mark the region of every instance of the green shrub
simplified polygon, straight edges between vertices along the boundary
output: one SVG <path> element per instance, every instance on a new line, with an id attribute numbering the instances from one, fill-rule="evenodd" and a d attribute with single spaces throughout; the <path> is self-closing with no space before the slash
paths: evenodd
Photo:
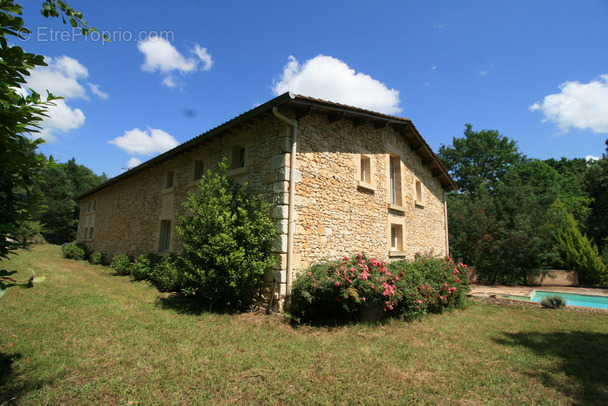
<path id="1" fill-rule="evenodd" d="M 543 307 L 548 308 L 556 309 L 565 307 L 566 303 L 566 301 L 562 296 L 558 295 L 551 295 L 542 299 L 540 303 Z"/>
<path id="2" fill-rule="evenodd" d="M 416 318 L 428 312 L 437 313 L 447 309 L 462 308 L 465 303 L 465 294 L 469 286 L 468 271 L 464 264 L 456 264 L 450 259 L 439 259 L 428 256 L 417 256 L 416 261 L 400 261 L 386 264 L 382 261 L 367 258 L 363 253 L 343 259 L 314 265 L 302 273 L 293 285 L 289 310 L 293 318 L 304 322 L 353 321 L 375 321 L 390 317 Z"/>
<path id="3" fill-rule="evenodd" d="M 89 257 L 89 261 L 91 264 L 98 265 L 104 264 L 104 260 L 105 260 L 104 256 L 101 252 L 98 251 L 92 252 Z"/>
<path id="4" fill-rule="evenodd" d="M 177 256 L 172 255 L 163 258 L 152 268 L 149 274 L 148 280 L 161 292 L 172 292 L 182 290 L 182 284 L 180 268 L 181 265 Z"/>
<path id="5" fill-rule="evenodd" d="M 144 255 L 141 255 L 136 258 L 133 264 L 130 269 L 130 273 L 132 277 L 136 280 L 152 280 L 152 274 L 153 270 L 160 261 L 162 257 L 152 253 Z"/>
<path id="6" fill-rule="evenodd" d="M 87 258 L 87 252 L 86 247 L 79 243 L 73 242 L 69 242 L 71 243 L 66 243 L 62 245 L 62 253 L 63 257 L 68 259 L 83 260 Z"/>
<path id="7" fill-rule="evenodd" d="M 115 272 L 118 275 L 126 276 L 131 274 L 130 268 L 133 264 L 133 260 L 128 254 L 124 253 L 120 253 L 113 258 L 111 262 L 110 266 Z"/>
<path id="8" fill-rule="evenodd" d="M 248 308 L 252 301 L 255 293 L 261 284 L 263 275 L 274 268 L 274 259 L 269 252 L 276 235 L 276 229 L 270 217 L 270 206 L 260 197 L 252 196 L 247 186 L 226 177 L 228 166 L 225 158 L 220 164 L 220 170 L 214 174 L 209 171 L 200 181 L 198 194 L 190 193 L 184 206 L 191 215 L 179 215 L 177 231 L 181 237 L 182 247 L 179 256 L 182 263 L 184 288 L 185 293 L 195 294 L 205 301 L 210 301 L 212 306 L 234 310 L 243 310 Z"/>

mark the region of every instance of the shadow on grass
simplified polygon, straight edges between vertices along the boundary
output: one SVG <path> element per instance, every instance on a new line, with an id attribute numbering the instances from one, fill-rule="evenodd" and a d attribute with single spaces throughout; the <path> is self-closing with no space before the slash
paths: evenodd
<path id="1" fill-rule="evenodd" d="M 571 331 L 569 332 L 547 333 L 505 333 L 505 338 L 496 340 L 500 344 L 507 346 L 521 346 L 531 349 L 539 356 L 551 358 L 558 357 L 560 362 L 546 366 L 530 375 L 541 380 L 544 385 L 561 392 L 572 399 L 575 405 L 606 405 L 608 398 L 608 334 Z"/>
<path id="2" fill-rule="evenodd" d="M 172 310 L 180 314 L 199 315 L 207 313 L 216 314 L 238 314 L 238 313 L 214 306 L 211 302 L 202 300 L 200 297 L 192 296 L 187 296 L 177 293 L 168 293 L 161 296 L 156 299 L 156 305 L 166 310 Z"/>
<path id="3" fill-rule="evenodd" d="M 23 358 L 20 353 L 7 354 L 7 353 L 0 352 L 0 405 L 11 404 L 23 393 L 27 390 L 23 385 L 15 385 L 13 382 L 15 378 L 13 365 L 14 361 Z"/>

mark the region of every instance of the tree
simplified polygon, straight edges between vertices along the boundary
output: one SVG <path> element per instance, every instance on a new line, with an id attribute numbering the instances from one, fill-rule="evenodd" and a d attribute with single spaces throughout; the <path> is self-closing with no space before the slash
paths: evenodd
<path id="1" fill-rule="evenodd" d="M 184 205 L 189 215 L 178 215 L 178 231 L 182 244 L 179 257 L 183 264 L 183 282 L 188 292 L 196 294 L 206 301 L 210 301 L 214 306 L 236 310 L 244 310 L 251 304 L 254 292 L 261 286 L 263 275 L 274 268 L 274 259 L 270 253 L 271 246 L 276 236 L 276 229 L 270 218 L 270 206 L 259 196 L 252 196 L 247 186 L 226 177 L 228 164 L 225 158 L 220 164 L 220 171 L 214 174 L 209 171 L 201 180 L 199 185 L 200 193 L 190 193 Z"/>
<path id="2" fill-rule="evenodd" d="M 526 158 L 519 151 L 515 141 L 501 135 L 498 131 L 492 130 L 473 131 L 472 124 L 466 124 L 463 138 L 453 138 L 452 146 L 441 145 L 438 155 L 460 188 L 460 192 L 473 193 L 481 188 L 488 190 L 492 190 L 508 171 L 512 167 L 525 162 Z"/>
<path id="3" fill-rule="evenodd" d="M 593 201 L 590 214 L 586 220 L 586 229 L 588 234 L 599 246 L 603 247 L 604 251 L 608 250 L 608 138 L 606 141 L 606 152 L 600 160 L 591 163 L 584 179 L 584 183 L 589 194 Z"/>
<path id="4" fill-rule="evenodd" d="M 35 92 L 24 95 L 21 89 L 29 72 L 39 66 L 46 66 L 43 56 L 25 52 L 21 47 L 9 45 L 9 38 L 22 38 L 23 34 L 29 33 L 21 17 L 22 7 L 11 0 L 0 0 L 0 163 L 0 240 L 0 260 L 7 258 L 18 246 L 17 238 L 23 222 L 30 221 L 40 205 L 40 195 L 32 191 L 35 181 L 45 161 L 34 152 L 42 139 L 31 140 L 28 136 L 37 134 L 48 107 L 57 98 L 49 93 L 45 99 Z M 82 14 L 73 10 L 62 0 L 44 0 L 42 14 L 46 16 L 62 17 L 65 24 L 65 16 L 73 27 L 78 27 L 85 35 L 94 30 L 82 18 Z M 4 293 L 4 289 L 15 284 L 14 280 L 3 269 L 0 273 L 0 295 Z M 33 276 L 25 286 L 32 286 Z"/>
<path id="5" fill-rule="evenodd" d="M 39 66 L 46 66 L 43 56 L 25 52 L 21 47 L 9 45 L 9 38 L 22 38 L 22 35 L 30 32 L 25 26 L 21 17 L 22 7 L 11 0 L 0 0 L 0 163 L 0 239 L 0 258 L 7 258 L 10 252 L 17 248 L 16 240 L 20 224 L 31 219 L 39 209 L 41 196 L 34 191 L 33 187 L 41 169 L 44 165 L 44 159 L 36 154 L 36 147 L 44 141 L 40 139 L 29 139 L 39 131 L 41 121 L 46 115 L 47 108 L 58 98 L 48 93 L 45 99 L 35 92 L 24 95 L 22 88 L 30 71 Z M 80 28 L 85 35 L 97 29 L 88 26 L 81 13 L 76 11 L 60 0 L 45 0 L 41 12 L 47 17 L 62 17 L 64 23 L 68 20 L 73 27 Z"/>
<path id="6" fill-rule="evenodd" d="M 560 258 L 560 266 L 566 269 L 578 271 L 580 283 L 590 285 L 608 285 L 608 268 L 602 259 L 596 245 L 591 242 L 580 230 L 577 222 L 571 213 L 569 213 L 565 205 L 558 199 L 554 202 L 549 211 L 549 221 L 552 225 L 553 235 L 557 244 L 557 248 Z"/>
<path id="7" fill-rule="evenodd" d="M 76 208 L 76 204 L 74 200 L 74 189 L 71 181 L 63 169 L 60 165 L 49 165 L 43 169 L 41 189 L 45 198 L 45 207 L 39 218 L 44 227 L 43 234 L 46 240 L 51 243 L 58 244 L 72 241 L 75 236 L 75 230 L 77 226 L 77 219 L 75 219 Z"/>

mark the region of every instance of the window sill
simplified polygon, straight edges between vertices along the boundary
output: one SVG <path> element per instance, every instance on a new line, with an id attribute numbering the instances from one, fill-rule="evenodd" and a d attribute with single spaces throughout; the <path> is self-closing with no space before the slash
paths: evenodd
<path id="1" fill-rule="evenodd" d="M 245 174 L 247 173 L 247 169 L 246 167 L 242 167 L 240 168 L 232 169 L 228 171 L 227 170 L 226 176 L 229 177 L 233 177 Z"/>
<path id="2" fill-rule="evenodd" d="M 162 192 L 162 194 L 166 194 L 173 193 L 174 191 L 174 187 L 169 187 L 171 188 L 165 188 Z"/>
<path id="3" fill-rule="evenodd" d="M 404 251 L 390 250 L 388 256 L 392 258 L 395 257 L 405 257 L 406 255 L 406 253 Z"/>
<path id="4" fill-rule="evenodd" d="M 360 181 L 357 182 L 357 187 L 361 189 L 364 189 L 373 192 L 375 192 L 375 186 L 372 184 L 366 182 Z"/>
<path id="5" fill-rule="evenodd" d="M 422 202 L 418 201 L 415 202 L 415 207 L 422 208 L 426 207 L 424 206 L 426 205 Z"/>
<path id="6" fill-rule="evenodd" d="M 194 180 L 193 180 L 188 183 L 188 187 L 193 188 L 191 187 L 196 187 L 200 184 L 201 178 L 198 179 Z"/>
<path id="7" fill-rule="evenodd" d="M 404 206 L 392 204 L 388 204 L 387 206 L 389 210 L 395 211 L 399 212 L 404 213 L 406 212 L 406 208 Z"/>

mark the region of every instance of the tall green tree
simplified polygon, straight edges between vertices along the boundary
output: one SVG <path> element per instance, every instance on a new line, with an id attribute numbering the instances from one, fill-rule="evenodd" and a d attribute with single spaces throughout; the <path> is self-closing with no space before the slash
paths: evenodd
<path id="1" fill-rule="evenodd" d="M 46 66 L 43 56 L 26 52 L 20 47 L 8 43 L 11 38 L 17 39 L 30 32 L 25 26 L 22 17 L 22 7 L 12 0 L 0 0 L 0 163 L 0 241 L 0 258 L 6 258 L 10 252 L 18 246 L 12 241 L 17 239 L 21 224 L 32 219 L 33 215 L 40 209 L 41 195 L 34 192 L 34 186 L 44 164 L 44 159 L 36 154 L 36 149 L 43 141 L 39 139 L 32 139 L 40 129 L 40 124 L 48 108 L 56 97 L 49 93 L 44 98 L 35 92 L 30 92 L 26 95 L 20 90 L 30 72 L 38 66 Z M 64 22 L 68 21 L 73 27 L 80 28 L 85 35 L 96 30 L 84 21 L 81 13 L 71 8 L 66 2 L 59 0 L 43 0 L 41 13 L 47 17 L 62 17 Z"/>
<path id="2" fill-rule="evenodd" d="M 604 262 L 599 253 L 597 246 L 584 235 L 580 230 L 577 222 L 561 201 L 557 199 L 550 208 L 548 217 L 548 221 L 552 226 L 552 234 L 557 244 L 556 249 L 559 255 L 559 265 L 565 269 L 578 271 L 580 284 L 593 285 L 608 285 L 608 267 Z"/>
<path id="3" fill-rule="evenodd" d="M 603 248 L 604 251 L 608 250 L 608 138 L 606 141 L 606 152 L 600 160 L 591 163 L 584 180 L 585 185 L 590 196 L 593 200 L 591 207 L 591 211 L 586 221 L 586 231 L 596 244 Z"/>
<path id="4" fill-rule="evenodd" d="M 25 95 L 20 90 L 30 72 L 38 66 L 46 66 L 43 56 L 25 52 L 21 47 L 9 44 L 9 40 L 19 38 L 30 32 L 25 26 L 22 17 L 22 7 L 12 0 L 0 0 L 0 186 L 0 260 L 8 258 L 9 254 L 17 248 L 19 235 L 26 222 L 30 221 L 40 206 L 40 195 L 34 192 L 34 186 L 45 160 L 36 154 L 36 147 L 44 141 L 40 139 L 29 139 L 39 131 L 41 122 L 55 97 L 51 93 L 44 98 L 35 92 Z M 47 17 L 63 17 L 63 22 L 69 21 L 72 27 L 79 28 L 85 35 L 94 30 L 82 18 L 82 14 L 72 9 L 63 0 L 43 0 L 41 13 Z M 5 292 L 5 288 L 18 283 L 4 270 L 0 270 L 0 296 Z M 33 276 L 24 286 L 31 286 L 35 278 Z"/>
<path id="5" fill-rule="evenodd" d="M 508 171 L 512 167 L 525 162 L 526 158 L 520 152 L 515 141 L 503 136 L 497 130 L 488 130 L 474 131 L 472 124 L 465 124 L 464 137 L 453 138 L 452 146 L 441 145 L 438 155 L 460 188 L 461 192 L 472 193 L 481 189 L 492 190 Z"/>
<path id="6" fill-rule="evenodd" d="M 75 232 L 77 225 L 77 220 L 75 219 L 76 205 L 74 198 L 74 188 L 71 181 L 62 167 L 58 165 L 49 165 L 43 169 L 43 177 L 41 187 L 45 201 L 45 206 L 43 211 L 39 218 L 44 227 L 42 233 L 48 242 L 58 244 L 72 241 L 75 236 Z"/>

